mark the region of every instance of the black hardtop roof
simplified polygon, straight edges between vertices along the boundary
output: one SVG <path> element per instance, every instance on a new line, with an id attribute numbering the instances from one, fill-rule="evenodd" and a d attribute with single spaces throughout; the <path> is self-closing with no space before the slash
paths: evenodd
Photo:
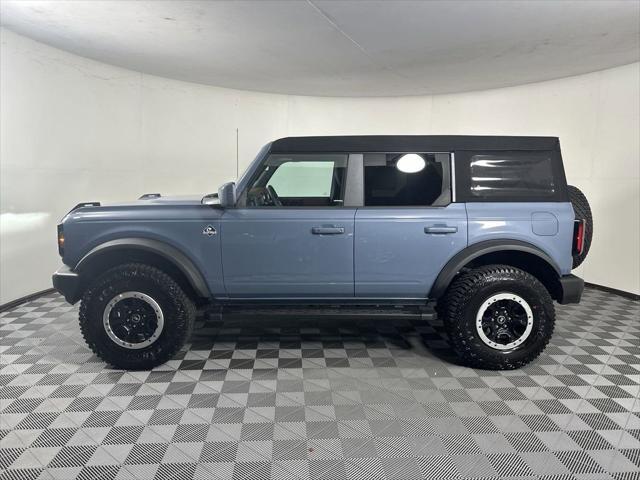
<path id="1" fill-rule="evenodd" d="M 379 136 L 326 136 L 286 137 L 273 141 L 270 148 L 271 153 L 355 152 L 444 152 L 460 150 L 496 150 L 500 151 L 511 150 L 559 150 L 559 139 L 555 137 L 511 136 L 473 136 L 451 135 L 383 135 Z"/>

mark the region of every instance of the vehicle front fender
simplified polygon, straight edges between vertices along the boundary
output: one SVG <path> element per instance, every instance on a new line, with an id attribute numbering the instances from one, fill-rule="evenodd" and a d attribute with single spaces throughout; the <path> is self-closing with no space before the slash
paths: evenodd
<path id="1" fill-rule="evenodd" d="M 204 277 L 199 269 L 188 257 L 175 247 L 161 241 L 153 239 L 132 237 L 134 238 L 121 238 L 108 241 L 96 246 L 87 253 L 78 261 L 73 270 L 80 275 L 90 266 L 92 262 L 103 255 L 115 253 L 120 250 L 125 251 L 137 250 L 157 255 L 174 265 L 185 277 L 198 296 L 203 297 L 210 297 L 211 294 Z"/>

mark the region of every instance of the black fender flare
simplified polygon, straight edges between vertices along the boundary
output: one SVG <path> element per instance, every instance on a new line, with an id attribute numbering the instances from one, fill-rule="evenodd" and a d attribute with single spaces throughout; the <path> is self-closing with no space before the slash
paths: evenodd
<path id="1" fill-rule="evenodd" d="M 131 238 L 122 238 L 108 241 L 100 244 L 93 248 L 80 259 L 73 270 L 81 274 L 83 269 L 94 259 L 106 253 L 121 250 L 140 250 L 156 254 L 162 257 L 171 263 L 181 271 L 191 285 L 198 296 L 208 298 L 212 296 L 203 275 L 193 262 L 177 248 L 166 243 L 155 239 L 133 237 Z"/>
<path id="2" fill-rule="evenodd" d="M 548 264 L 557 274 L 560 278 L 561 272 L 558 266 L 550 256 L 536 246 L 526 242 L 518 240 L 487 240 L 471 245 L 454 255 L 445 265 L 440 272 L 433 285 L 429 294 L 428 298 L 433 299 L 438 299 L 442 297 L 453 279 L 463 267 L 473 260 L 483 255 L 491 253 L 507 251 L 519 251 L 534 255 Z"/>

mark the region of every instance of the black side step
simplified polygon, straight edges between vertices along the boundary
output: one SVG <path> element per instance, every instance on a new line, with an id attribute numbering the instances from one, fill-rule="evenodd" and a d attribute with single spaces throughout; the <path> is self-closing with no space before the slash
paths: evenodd
<path id="1" fill-rule="evenodd" d="M 430 306 L 420 307 L 381 307 L 377 308 L 367 307 L 343 307 L 325 306 L 291 307 L 248 306 L 227 305 L 210 307 L 207 312 L 214 315 L 232 316 L 281 317 L 299 317 L 343 318 L 348 317 L 361 319 L 366 318 L 411 318 L 423 320 L 434 320 L 437 315 L 434 309 Z"/>

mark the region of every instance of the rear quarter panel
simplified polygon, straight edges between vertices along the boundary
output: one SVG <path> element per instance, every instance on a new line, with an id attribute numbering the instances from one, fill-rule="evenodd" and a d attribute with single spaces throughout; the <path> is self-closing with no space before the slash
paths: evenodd
<path id="1" fill-rule="evenodd" d="M 569 202 L 470 202 L 466 204 L 468 223 L 468 246 L 487 240 L 498 240 L 513 239 L 527 242 L 537 247 L 552 258 L 563 275 L 570 273 L 572 268 L 572 245 L 574 217 L 573 208 Z"/>

